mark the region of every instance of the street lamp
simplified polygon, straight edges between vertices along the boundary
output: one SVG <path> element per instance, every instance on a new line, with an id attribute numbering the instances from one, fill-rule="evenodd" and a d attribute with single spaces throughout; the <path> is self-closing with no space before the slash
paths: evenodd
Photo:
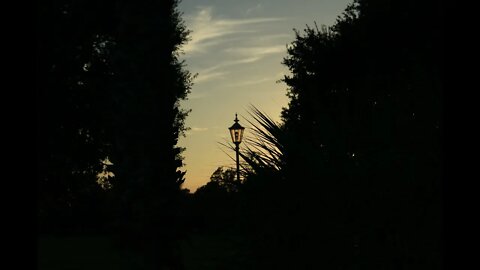
<path id="1" fill-rule="evenodd" d="M 237 180 L 240 181 L 239 164 L 239 144 L 241 143 L 244 131 L 245 128 L 243 127 L 238 123 L 239 121 L 236 113 L 235 121 L 234 119 L 235 122 L 229 129 L 232 140 L 236 147 L 235 149 L 236 151 L 236 158 Z"/>

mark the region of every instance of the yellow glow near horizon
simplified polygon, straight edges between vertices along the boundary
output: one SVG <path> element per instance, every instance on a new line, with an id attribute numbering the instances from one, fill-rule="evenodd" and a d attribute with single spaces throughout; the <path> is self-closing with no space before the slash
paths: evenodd
<path id="1" fill-rule="evenodd" d="M 285 83 L 277 83 L 288 71 L 281 63 L 287 52 L 286 46 L 296 38 L 292 28 L 303 30 L 306 24 L 313 26 L 315 20 L 319 26 L 333 24 L 336 18 L 351 1 L 341 0 L 318 1 L 312 0 L 303 1 L 301 5 L 293 1 L 282 0 L 270 1 L 263 1 L 261 6 L 254 0 L 215 2 L 208 0 L 182 0 L 179 7 L 184 13 L 187 29 L 192 30 L 190 42 L 183 47 L 186 68 L 194 74 L 199 73 L 187 101 L 182 102 L 183 108 L 192 110 L 185 123 L 190 129 L 184 138 L 180 138 L 179 145 L 187 149 L 183 152 L 186 174 L 186 180 L 183 186 L 193 192 L 199 187 L 207 183 L 212 173 L 220 166 L 235 167 L 235 162 L 226 153 L 232 150 L 222 148 L 219 142 L 225 143 L 230 141 L 229 127 L 233 124 L 235 113 L 238 113 L 240 124 L 245 127 L 245 137 L 249 132 L 249 124 L 243 117 L 248 117 L 248 106 L 252 104 L 279 122 L 281 109 L 287 106 L 286 87 Z"/>

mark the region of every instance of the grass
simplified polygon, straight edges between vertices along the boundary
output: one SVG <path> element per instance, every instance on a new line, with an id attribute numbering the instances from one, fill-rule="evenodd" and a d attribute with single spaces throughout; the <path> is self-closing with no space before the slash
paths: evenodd
<path id="1" fill-rule="evenodd" d="M 241 236 L 230 234 L 201 234 L 193 235 L 189 241 L 184 241 L 182 244 L 182 251 L 186 270 L 229 269 L 233 270 L 240 269 L 251 269 L 248 265 L 248 255 L 245 248 L 244 240 Z"/>
<path id="2" fill-rule="evenodd" d="M 60 237 L 46 236 L 39 236 L 37 246 L 37 264 L 39 270 L 81 270 L 79 269 L 100 270 L 117 269 L 119 270 L 128 269 L 129 262 L 127 258 L 121 255 L 113 246 L 109 237 L 97 236 Z"/>
<path id="3" fill-rule="evenodd" d="M 139 258 L 131 255 L 123 254 L 115 248 L 110 237 L 106 236 L 71 236 L 67 237 L 39 236 L 37 248 L 37 264 L 39 270 L 81 270 L 85 269 L 92 270 L 103 270 L 146 269 L 145 263 Z M 183 262 L 186 270 L 203 270 L 226 269 L 232 270 L 241 269 L 251 269 L 248 265 L 248 255 L 246 251 L 244 240 L 241 236 L 223 233 L 194 234 L 190 239 L 182 242 L 181 247 Z"/>

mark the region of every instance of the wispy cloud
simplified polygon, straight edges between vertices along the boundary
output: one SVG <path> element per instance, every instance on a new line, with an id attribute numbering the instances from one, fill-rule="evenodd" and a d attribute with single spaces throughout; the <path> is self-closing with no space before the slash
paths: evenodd
<path id="1" fill-rule="evenodd" d="M 192 67 L 192 73 L 198 73 L 198 77 L 194 80 L 196 85 L 203 84 L 209 82 L 222 80 L 229 77 L 233 74 L 238 74 L 238 70 L 234 68 L 234 66 L 254 63 L 270 55 L 278 53 L 282 53 L 286 51 L 285 45 L 283 44 L 288 35 L 281 33 L 277 33 L 265 32 L 266 29 L 270 29 L 271 23 L 286 19 L 285 18 L 263 17 L 248 17 L 240 19 L 236 18 L 224 18 L 217 15 L 212 7 L 201 7 L 194 13 L 186 17 L 188 28 L 192 30 L 191 39 L 183 48 L 186 58 L 197 63 L 202 63 L 202 66 Z"/>
<path id="2" fill-rule="evenodd" d="M 251 63 L 256 61 L 260 59 L 260 57 L 256 56 L 252 56 L 254 57 L 243 58 L 234 60 L 226 61 L 223 62 L 212 67 L 206 68 L 198 71 L 198 75 L 196 79 L 195 78 L 195 83 L 200 83 L 209 81 L 213 79 L 217 79 L 220 78 L 229 73 L 225 68 L 237 65 Z"/>
<path id="3" fill-rule="evenodd" d="M 282 18 L 258 18 L 236 19 L 221 19 L 213 17 L 212 12 L 213 11 L 212 7 L 202 7 L 195 16 L 186 19 L 190 29 L 192 30 L 191 39 L 183 48 L 185 53 L 206 52 L 207 49 L 213 46 L 224 42 L 224 38 L 230 35 L 235 34 L 256 32 L 252 29 L 251 25 L 278 21 Z"/>
<path id="4" fill-rule="evenodd" d="M 267 35 L 263 35 L 259 37 L 257 37 L 257 40 L 262 41 L 267 41 L 267 42 L 275 40 L 280 39 L 284 40 L 287 39 L 289 40 L 293 38 L 293 34 L 269 34 Z"/>
<path id="5" fill-rule="evenodd" d="M 192 127 L 192 128 L 185 132 L 185 134 L 189 136 L 190 135 L 194 134 L 195 133 L 208 131 L 208 128 L 204 127 Z"/>
<path id="6" fill-rule="evenodd" d="M 198 71 L 198 75 L 195 79 L 196 84 L 209 81 L 213 79 L 217 79 L 222 77 L 228 73 L 224 70 L 218 70 L 225 64 L 216 64 L 216 65 L 206 68 L 204 68 Z"/>
<path id="7" fill-rule="evenodd" d="M 246 10 L 246 14 L 249 15 L 252 13 L 260 11 L 263 7 L 262 3 L 258 3 L 257 5 L 253 7 Z"/>
<path id="8" fill-rule="evenodd" d="M 226 86 L 231 87 L 238 87 L 254 85 L 263 83 L 267 82 L 276 83 L 281 79 L 283 79 L 285 75 L 285 72 L 281 71 L 283 72 L 279 72 L 272 76 L 268 76 L 261 78 L 257 78 L 246 80 L 240 81 L 236 83 L 226 85 Z"/>
<path id="9" fill-rule="evenodd" d="M 195 132 L 199 132 L 206 131 L 209 129 L 205 127 L 193 127 L 192 126 L 191 131 Z"/>
<path id="10" fill-rule="evenodd" d="M 212 80 L 213 79 L 217 79 L 223 77 L 228 72 L 218 71 L 212 71 L 208 72 L 202 71 L 204 72 L 199 72 L 197 78 L 195 78 L 195 83 L 200 83 Z"/>
<path id="11" fill-rule="evenodd" d="M 251 47 L 229 48 L 224 51 L 242 56 L 255 55 L 253 56 L 259 57 L 270 54 L 281 53 L 282 53 L 286 52 L 286 48 L 285 45 L 272 45 L 274 46 L 255 47 Z"/>
<path id="12" fill-rule="evenodd" d="M 243 81 L 236 83 L 227 85 L 225 86 L 232 87 L 236 87 L 253 85 L 260 84 L 266 82 L 275 82 L 275 79 L 273 78 L 259 78 L 261 79 L 256 79 Z"/>

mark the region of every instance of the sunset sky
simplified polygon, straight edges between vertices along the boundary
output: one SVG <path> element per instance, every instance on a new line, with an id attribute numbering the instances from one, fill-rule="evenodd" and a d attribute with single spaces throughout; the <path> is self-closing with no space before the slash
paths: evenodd
<path id="1" fill-rule="evenodd" d="M 294 40 L 293 28 L 303 31 L 306 25 L 332 25 L 350 1 L 342 0 L 261 0 L 183 0 L 179 7 L 188 28 L 192 31 L 190 42 L 183 47 L 187 70 L 198 74 L 188 100 L 182 103 L 183 108 L 192 110 L 186 121 L 186 125 L 191 128 L 186 137 L 180 139 L 179 145 L 186 148 L 184 161 L 187 172 L 184 187 L 194 191 L 208 181 L 211 174 L 220 166 L 234 166 L 234 162 L 223 151 L 230 152 L 218 143 L 230 140 L 227 128 L 234 123 L 235 113 L 239 114 L 240 124 L 246 127 L 245 136 L 249 134 L 249 126 L 243 117 L 248 117 L 248 108 L 251 103 L 278 121 L 281 109 L 287 105 L 286 88 L 285 83 L 277 83 L 288 71 L 281 63 L 286 54 L 286 45 Z"/>

